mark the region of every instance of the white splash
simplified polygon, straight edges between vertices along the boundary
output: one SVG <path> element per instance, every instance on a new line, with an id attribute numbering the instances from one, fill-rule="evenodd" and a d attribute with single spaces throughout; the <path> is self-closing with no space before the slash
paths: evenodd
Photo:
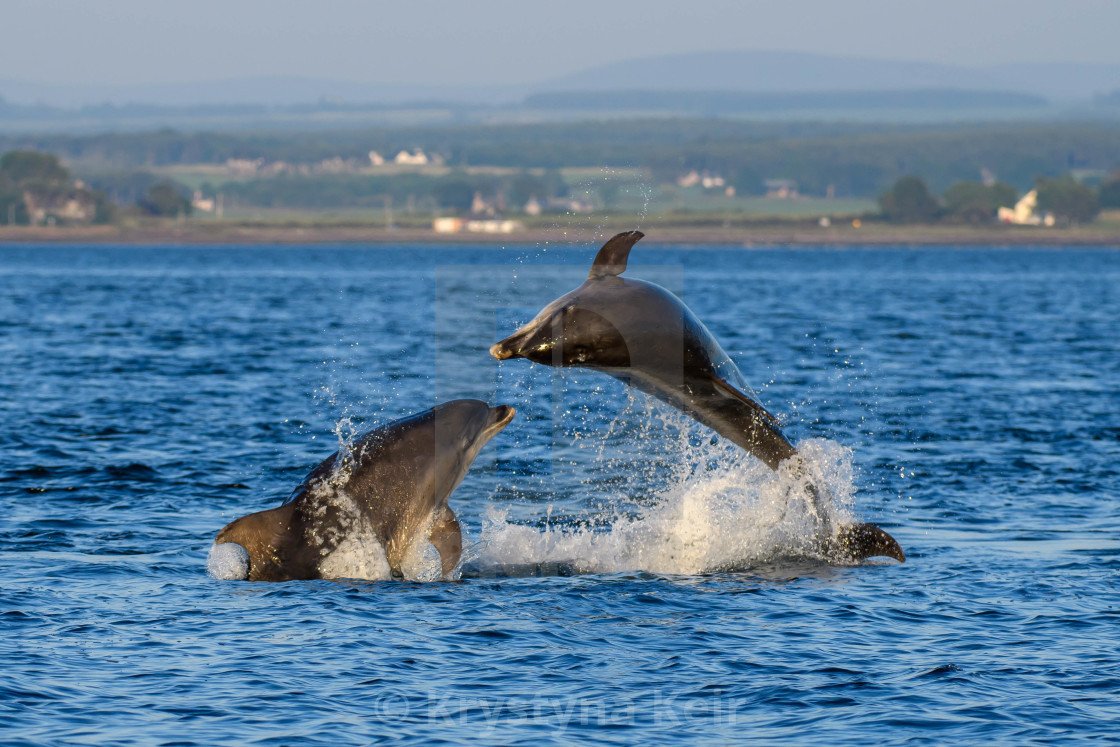
<path id="1" fill-rule="evenodd" d="M 381 544 L 374 529 L 353 498 L 342 488 L 333 484 L 338 472 L 331 477 L 309 487 L 306 497 L 310 535 L 306 539 L 325 549 L 319 564 L 319 571 L 324 578 L 341 579 L 385 580 L 391 578 L 391 571 L 384 548 Z M 339 465 L 348 470 L 348 465 L 341 459 Z"/>
<path id="2" fill-rule="evenodd" d="M 212 544 L 207 559 L 207 569 L 210 576 L 217 580 L 247 580 L 249 573 L 249 555 L 247 550 L 239 544 L 233 543 Z"/>
<path id="3" fill-rule="evenodd" d="M 480 566 L 569 562 L 589 573 L 640 571 L 671 574 L 689 574 L 745 568 L 784 558 L 822 558 L 815 539 L 821 523 L 803 487 L 808 479 L 833 497 L 826 509 L 833 526 L 850 518 L 849 508 L 854 491 L 850 450 L 831 441 L 815 440 L 800 444 L 799 451 L 809 477 L 799 475 L 791 468 L 773 471 L 742 452 L 730 458 L 722 444 L 697 447 L 701 452 L 719 451 L 713 465 L 679 476 L 636 515 L 610 517 L 598 527 L 537 528 L 511 523 L 503 511 L 491 508 L 485 520 L 480 541 L 471 551 L 471 560 Z"/>
<path id="4" fill-rule="evenodd" d="M 430 582 L 440 581 L 443 577 L 441 559 L 438 552 L 432 544 L 427 540 L 428 532 L 426 531 L 416 537 L 400 566 L 405 579 L 413 581 Z M 452 578 L 457 577 L 457 569 L 451 574 Z"/>
<path id="5" fill-rule="evenodd" d="M 324 578 L 341 579 L 385 580 L 391 578 L 391 571 L 384 549 L 373 534 L 357 533 L 348 533 L 341 540 L 320 562 L 320 572 Z"/>

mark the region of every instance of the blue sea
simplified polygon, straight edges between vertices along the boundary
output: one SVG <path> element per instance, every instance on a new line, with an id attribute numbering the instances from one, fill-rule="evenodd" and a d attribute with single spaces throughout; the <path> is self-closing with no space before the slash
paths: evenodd
<path id="1" fill-rule="evenodd" d="M 813 517 L 785 480 L 669 408 L 601 374 L 490 359 L 486 349 L 586 276 L 596 245 L 482 247 L 364 246 L 228 247 L 3 246 L 0 257 L 0 744 L 408 744 L 1049 743 L 1120 742 L 1120 252 L 1106 249 L 872 248 L 756 249 L 665 246 L 647 239 L 633 250 L 628 274 L 669 286 L 704 321 L 834 495 L 836 516 L 879 523 L 899 540 L 909 558 L 830 566 L 812 553 Z M 439 581 L 435 552 L 418 547 L 403 581 L 371 579 L 275 583 L 220 581 L 208 574 L 207 555 L 217 530 L 237 516 L 281 504 L 310 468 L 364 431 L 459 396 L 517 407 L 515 421 L 488 444 L 450 501 L 465 529 L 464 561 L 456 581 Z"/>

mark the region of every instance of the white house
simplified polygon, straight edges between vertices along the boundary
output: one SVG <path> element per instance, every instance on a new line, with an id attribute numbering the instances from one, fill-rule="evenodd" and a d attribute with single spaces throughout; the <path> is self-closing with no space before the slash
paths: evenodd
<path id="1" fill-rule="evenodd" d="M 401 165 L 425 165 L 429 164 L 430 160 L 426 154 L 417 147 L 411 155 L 407 150 L 402 150 L 394 157 L 394 163 Z"/>

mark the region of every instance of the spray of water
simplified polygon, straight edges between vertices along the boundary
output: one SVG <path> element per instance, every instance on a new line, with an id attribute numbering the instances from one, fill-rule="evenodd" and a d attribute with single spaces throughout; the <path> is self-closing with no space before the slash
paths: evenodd
<path id="1" fill-rule="evenodd" d="M 543 528 L 510 522 L 507 512 L 493 506 L 486 515 L 479 543 L 470 548 L 468 560 L 478 567 L 561 563 L 592 573 L 639 571 L 669 574 L 689 574 L 742 569 L 786 559 L 823 559 L 815 538 L 823 517 L 817 516 L 804 488 L 807 479 L 827 487 L 834 500 L 827 508 L 832 524 L 850 520 L 854 490 L 850 452 L 833 441 L 815 440 L 801 445 L 807 475 L 790 468 L 775 472 L 746 455 L 729 455 L 723 443 L 688 446 L 690 453 L 682 461 L 668 482 L 651 496 L 636 499 L 649 505 L 634 511 L 603 515 L 594 522 L 547 521 Z"/>
<path id="2" fill-rule="evenodd" d="M 219 580 L 244 580 L 248 578 L 249 572 L 249 556 L 244 547 L 234 543 L 212 544 L 208 553 L 207 562 L 207 571 L 212 578 Z"/>

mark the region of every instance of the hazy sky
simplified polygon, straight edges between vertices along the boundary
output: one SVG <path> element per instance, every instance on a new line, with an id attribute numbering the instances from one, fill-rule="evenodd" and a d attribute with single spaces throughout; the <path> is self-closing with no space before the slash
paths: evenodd
<path id="1" fill-rule="evenodd" d="M 605 62 L 675 52 L 774 49 L 976 65 L 1021 61 L 1120 62 L 1120 0 L 585 0 L 399 0 L 392 2 L 348 0 L 185 0 L 2 0 L 0 22 L 6 31 L 0 49 L 0 78 L 49 83 L 118 84 L 205 80 L 264 75 L 296 75 L 358 81 L 413 84 L 526 83 L 566 74 Z"/>

